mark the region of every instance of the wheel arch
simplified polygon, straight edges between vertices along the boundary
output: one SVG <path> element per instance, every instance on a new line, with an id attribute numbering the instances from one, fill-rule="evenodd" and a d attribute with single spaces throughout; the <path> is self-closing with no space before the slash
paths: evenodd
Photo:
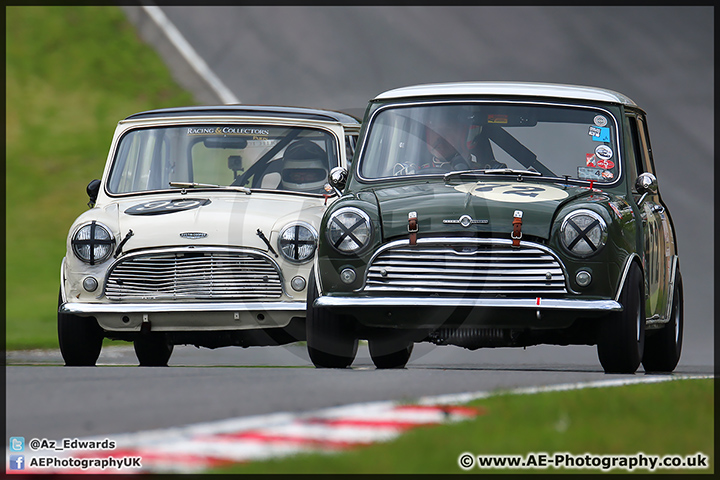
<path id="1" fill-rule="evenodd" d="M 641 260 L 639 254 L 632 252 L 628 257 L 625 262 L 622 275 L 620 277 L 615 293 L 614 300 L 619 301 L 622 292 L 628 277 L 630 269 L 633 264 L 637 264 L 643 277 L 643 282 L 644 284 L 645 275 Z"/>
<path id="2" fill-rule="evenodd" d="M 65 289 L 65 283 L 66 277 L 65 273 L 66 267 L 66 257 L 63 257 L 60 268 L 60 303 L 63 304 L 67 302 L 67 297 Z"/>

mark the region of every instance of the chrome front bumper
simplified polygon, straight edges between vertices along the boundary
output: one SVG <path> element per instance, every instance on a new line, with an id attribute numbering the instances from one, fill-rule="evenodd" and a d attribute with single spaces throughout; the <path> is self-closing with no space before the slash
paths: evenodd
<path id="1" fill-rule="evenodd" d="M 305 302 L 254 302 L 232 303 L 183 303 L 179 302 L 169 303 L 74 303 L 70 302 L 62 305 L 59 309 L 59 313 L 81 315 L 136 313 L 147 313 L 216 312 L 232 312 L 255 311 L 286 312 L 299 311 L 305 312 Z"/>
<path id="2" fill-rule="evenodd" d="M 152 331 L 192 331 L 241 330 L 261 328 L 286 327 L 294 317 L 305 317 L 306 307 L 305 302 L 289 301 L 291 302 L 268 302 L 208 303 L 192 302 L 122 303 L 86 303 L 70 302 L 61 305 L 58 310 L 61 314 L 95 317 L 100 325 L 106 330 L 117 331 L 139 331 L 144 323 L 150 323 Z"/>
<path id="3" fill-rule="evenodd" d="M 514 308 L 539 310 L 598 311 L 623 311 L 622 305 L 614 300 L 547 299 L 541 298 L 530 299 L 526 298 L 519 299 L 503 298 L 459 298 L 437 297 L 356 297 L 323 296 L 316 299 L 313 305 L 317 307 L 340 307 L 344 308 L 381 307 L 462 307 L 485 308 Z"/>

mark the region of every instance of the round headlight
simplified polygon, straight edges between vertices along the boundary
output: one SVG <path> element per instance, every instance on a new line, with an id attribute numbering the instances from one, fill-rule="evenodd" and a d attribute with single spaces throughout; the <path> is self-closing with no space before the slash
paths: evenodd
<path id="1" fill-rule="evenodd" d="M 296 263 L 301 263 L 311 260 L 315 252 L 317 243 L 317 234 L 314 228 L 310 225 L 306 223 L 297 222 L 286 225 L 281 231 L 278 242 L 278 246 L 281 254 L 286 260 Z"/>
<path id="2" fill-rule="evenodd" d="M 560 231 L 561 239 L 563 246 L 571 253 L 580 257 L 586 257 L 598 253 L 603 247 L 607 240 L 607 226 L 601 215 L 589 210 L 576 210 L 565 217 L 562 223 Z"/>
<path id="3" fill-rule="evenodd" d="M 101 224 L 94 221 L 80 227 L 75 233 L 71 241 L 73 251 L 78 258 L 84 262 L 94 265 L 105 261 L 110 258 L 113 252 L 115 244 L 115 240 L 108 228 Z"/>
<path id="4" fill-rule="evenodd" d="M 340 209 L 332 214 L 329 219 L 327 226 L 327 233 L 328 239 L 335 249 L 343 253 L 349 254 L 358 252 L 370 242 L 372 232 L 370 218 L 366 213 L 359 209 L 350 207 Z"/>

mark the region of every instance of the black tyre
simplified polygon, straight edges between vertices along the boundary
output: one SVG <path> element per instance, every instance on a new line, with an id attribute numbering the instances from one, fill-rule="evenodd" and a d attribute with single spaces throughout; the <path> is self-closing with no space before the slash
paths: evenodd
<path id="1" fill-rule="evenodd" d="M 661 329 L 654 332 L 646 338 L 642 363 L 646 372 L 672 372 L 677 365 L 681 354 L 684 324 L 683 284 L 679 269 L 674 287 L 670 321 Z"/>
<path id="2" fill-rule="evenodd" d="M 134 349 L 140 366 L 167 366 L 170 357 L 174 349 L 174 345 L 169 343 L 165 335 L 159 332 L 151 332 L 139 335 L 134 341 Z"/>
<path id="3" fill-rule="evenodd" d="M 412 353 L 414 344 L 412 343 L 399 344 L 396 342 L 370 339 L 368 343 L 369 350 L 372 361 L 378 369 L 399 369 L 405 367 Z"/>
<path id="4" fill-rule="evenodd" d="M 313 302 L 318 296 L 314 275 L 314 271 L 311 271 L 308 282 L 308 286 L 306 320 L 308 353 L 313 364 L 318 368 L 347 368 L 354 361 L 358 346 L 358 341 L 354 333 L 350 319 L 330 312 L 326 309 L 313 307 Z"/>
<path id="5" fill-rule="evenodd" d="M 70 314 L 63 314 L 58 312 L 58 337 L 61 353 L 66 366 L 95 366 L 97 360 L 101 352 L 104 333 L 94 317 L 82 317 Z M 62 298 L 59 294 L 58 308 L 62 303 Z"/>
<path id="6" fill-rule="evenodd" d="M 634 373 L 637 369 L 643 356 L 645 340 L 645 300 L 643 276 L 640 267 L 633 262 L 622 290 L 619 301 L 623 306 L 623 311 L 614 313 L 603 320 L 600 329 L 597 348 L 599 360 L 606 373 Z"/>

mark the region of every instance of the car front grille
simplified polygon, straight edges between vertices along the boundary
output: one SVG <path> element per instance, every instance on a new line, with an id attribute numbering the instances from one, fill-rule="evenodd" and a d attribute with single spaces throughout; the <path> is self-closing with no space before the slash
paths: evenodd
<path id="1" fill-rule="evenodd" d="M 365 291 L 392 294 L 413 294 L 449 296 L 536 296 L 552 294 L 563 294 L 567 292 L 564 270 L 558 259 L 543 246 L 523 241 L 519 248 L 512 248 L 509 241 L 488 239 L 475 241 L 469 239 L 462 241 L 432 242 L 428 241 L 411 246 L 405 241 L 389 246 L 376 255 L 367 271 Z"/>
<path id="2" fill-rule="evenodd" d="M 107 278 L 104 294 L 111 300 L 239 300 L 263 298 L 278 298 L 283 294 L 281 274 L 278 267 L 270 258 L 260 253 L 249 251 L 210 250 L 202 251 L 179 250 L 129 255 L 113 266 Z"/>

